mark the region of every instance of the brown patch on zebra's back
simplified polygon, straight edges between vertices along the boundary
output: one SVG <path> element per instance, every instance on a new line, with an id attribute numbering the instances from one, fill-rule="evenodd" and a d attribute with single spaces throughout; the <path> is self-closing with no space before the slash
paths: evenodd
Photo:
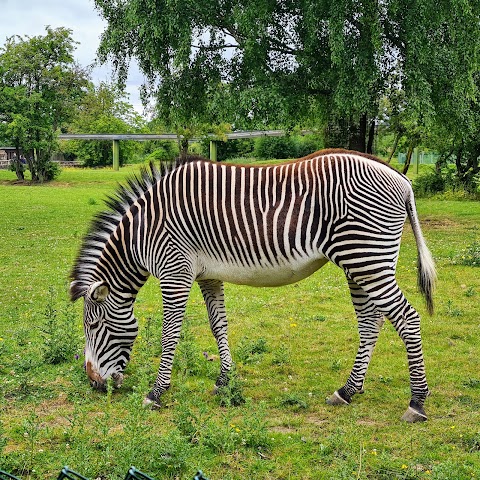
<path id="1" fill-rule="evenodd" d="M 248 169 L 251 168 L 262 168 L 275 167 L 292 164 L 301 163 L 319 157 L 339 155 L 359 156 L 376 162 L 384 165 L 388 167 L 392 170 L 403 175 L 398 170 L 382 159 L 370 154 L 341 148 L 330 148 L 320 150 L 303 157 L 295 159 L 287 160 L 278 163 L 266 164 L 257 163 L 249 164 L 241 164 L 225 162 L 211 162 L 210 160 L 199 157 L 195 160 L 201 160 L 212 163 L 224 165 L 230 167 L 240 167 Z"/>
<path id="2" fill-rule="evenodd" d="M 320 150 L 300 158 L 288 160 L 282 162 L 263 165 L 255 163 L 253 164 L 241 164 L 225 162 L 213 162 L 210 160 L 200 156 L 192 155 L 187 156 L 185 159 L 178 159 L 181 161 L 176 166 L 197 161 L 209 163 L 215 165 L 222 165 L 231 168 L 242 168 L 246 169 L 257 168 L 266 168 L 286 166 L 294 164 L 304 163 L 306 161 L 320 157 L 339 156 L 344 155 L 362 157 L 388 167 L 388 168 L 406 178 L 402 173 L 385 161 L 373 155 L 357 151 L 340 148 L 329 148 Z"/>
<path id="3" fill-rule="evenodd" d="M 339 148 L 331 148 L 317 151 L 311 154 L 301 158 L 297 161 L 302 161 L 307 160 L 321 156 L 340 155 L 350 155 L 359 156 L 376 162 L 384 165 L 388 167 L 394 171 L 401 174 L 400 172 L 388 163 L 380 158 L 373 155 L 357 151 Z"/>

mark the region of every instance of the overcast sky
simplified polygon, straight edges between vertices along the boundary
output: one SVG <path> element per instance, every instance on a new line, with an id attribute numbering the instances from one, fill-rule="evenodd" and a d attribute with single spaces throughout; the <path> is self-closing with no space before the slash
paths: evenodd
<path id="1" fill-rule="evenodd" d="M 4 44 L 6 38 L 16 34 L 23 36 L 32 36 L 45 35 L 45 28 L 48 24 L 51 28 L 65 27 L 73 31 L 72 38 L 79 43 L 74 53 L 75 58 L 81 66 L 86 67 L 94 62 L 101 35 L 106 25 L 94 6 L 93 0 L 0 0 L 0 46 Z M 139 95 L 139 88 L 143 78 L 136 68 L 132 66 L 130 72 L 126 90 L 129 95 L 129 101 L 139 112 L 143 111 Z M 111 81 L 112 69 L 108 66 L 96 67 L 92 72 L 92 79 L 96 85 L 101 81 Z"/>

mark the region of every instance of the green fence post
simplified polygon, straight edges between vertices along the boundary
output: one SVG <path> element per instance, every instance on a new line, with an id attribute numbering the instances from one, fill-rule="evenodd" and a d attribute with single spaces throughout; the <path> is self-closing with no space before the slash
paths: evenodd
<path id="1" fill-rule="evenodd" d="M 211 140 L 210 143 L 210 160 L 216 162 L 217 160 L 217 142 L 213 140 Z"/>
<path id="2" fill-rule="evenodd" d="M 113 141 L 113 147 L 112 145 L 113 153 L 113 169 L 114 171 L 118 171 L 119 169 L 119 141 L 120 140 L 116 139 L 114 140 Z"/>

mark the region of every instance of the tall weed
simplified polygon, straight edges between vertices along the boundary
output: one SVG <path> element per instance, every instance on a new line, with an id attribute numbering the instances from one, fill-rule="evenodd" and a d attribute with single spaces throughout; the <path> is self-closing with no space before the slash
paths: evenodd
<path id="1" fill-rule="evenodd" d="M 62 311 L 59 313 L 55 305 L 55 295 L 53 289 L 50 289 L 44 312 L 44 322 L 41 329 L 44 337 L 43 354 L 43 360 L 48 364 L 57 364 L 73 360 L 79 349 L 79 340 L 76 328 L 76 320 L 73 304 L 66 304 Z"/>

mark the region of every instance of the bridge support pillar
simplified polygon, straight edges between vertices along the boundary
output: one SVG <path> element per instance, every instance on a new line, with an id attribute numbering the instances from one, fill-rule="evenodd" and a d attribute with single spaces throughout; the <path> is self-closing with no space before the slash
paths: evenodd
<path id="1" fill-rule="evenodd" d="M 113 149 L 113 169 L 114 171 L 118 171 L 119 169 L 119 140 L 113 140 L 112 151 Z"/>
<path id="2" fill-rule="evenodd" d="M 211 140 L 210 143 L 210 160 L 216 162 L 217 160 L 217 142 L 213 140 Z"/>

